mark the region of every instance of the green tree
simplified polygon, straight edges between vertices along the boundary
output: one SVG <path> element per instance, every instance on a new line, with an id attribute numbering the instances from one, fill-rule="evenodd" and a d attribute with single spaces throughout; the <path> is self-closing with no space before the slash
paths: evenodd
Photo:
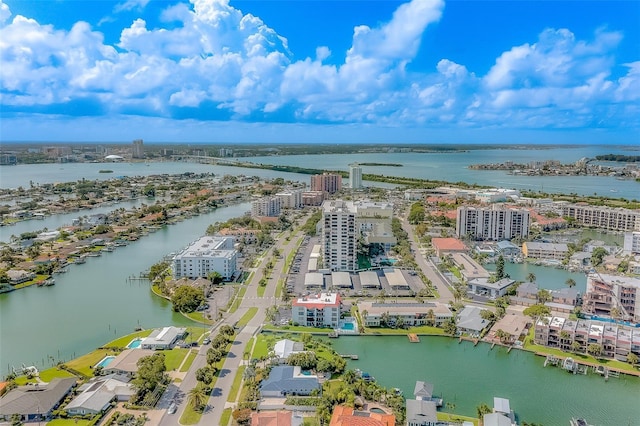
<path id="1" fill-rule="evenodd" d="M 196 371 L 196 377 L 197 381 L 202 383 L 208 387 L 212 382 L 214 378 L 216 372 L 214 368 L 209 365 L 207 365 L 197 370 Z"/>
<path id="2" fill-rule="evenodd" d="M 138 392 L 138 396 L 142 396 L 148 392 L 154 390 L 158 385 L 167 382 L 165 359 L 164 353 L 155 353 L 155 354 L 141 358 L 137 361 L 138 371 L 132 382 Z"/>
<path id="3" fill-rule="evenodd" d="M 207 359 L 207 364 L 212 365 L 218 362 L 222 359 L 223 355 L 222 351 L 219 349 L 213 348 L 209 348 L 206 355 Z"/>
<path id="4" fill-rule="evenodd" d="M 456 324 L 455 319 L 456 318 L 452 317 L 443 323 L 443 329 L 445 333 L 451 336 L 454 336 L 457 332 L 457 328 Z"/>
<path id="5" fill-rule="evenodd" d="M 504 272 L 505 262 L 504 258 L 501 254 L 497 259 L 496 264 L 496 268 L 495 277 L 497 281 L 500 280 L 505 277 L 505 270 Z"/>
<path id="6" fill-rule="evenodd" d="M 195 311 L 204 301 L 204 297 L 203 293 L 200 289 L 187 285 L 182 285 L 176 289 L 171 299 L 173 306 L 173 310 L 177 312 L 185 312 L 187 313 Z"/>
<path id="7" fill-rule="evenodd" d="M 206 388 L 200 382 L 194 388 L 189 391 L 188 396 L 188 403 L 194 410 L 198 411 L 202 411 L 204 408 L 208 398 L 208 392 Z"/>
<path id="8" fill-rule="evenodd" d="M 531 273 L 528 273 L 527 278 L 528 282 L 532 283 L 536 280 L 536 276 L 533 272 L 529 272 Z"/>
<path id="9" fill-rule="evenodd" d="M 483 403 L 476 407 L 478 418 L 479 418 L 481 422 L 485 414 L 488 414 L 492 412 L 491 408 L 485 403 Z"/>
<path id="10" fill-rule="evenodd" d="M 540 318 L 544 316 L 550 316 L 550 308 L 544 305 L 540 304 L 535 304 L 523 310 L 523 314 L 531 317 L 534 321 L 534 324 Z"/>
<path id="11" fill-rule="evenodd" d="M 593 251 L 591 257 L 591 264 L 594 266 L 598 266 L 602 264 L 604 258 L 608 253 L 606 249 L 602 247 L 596 247 Z"/>
<path id="12" fill-rule="evenodd" d="M 223 276 L 217 271 L 211 271 L 207 276 L 207 277 L 211 282 L 212 284 L 217 285 L 223 282 Z"/>
<path id="13" fill-rule="evenodd" d="M 546 289 L 539 289 L 537 293 L 537 297 L 538 303 L 543 304 L 552 300 L 552 297 L 550 291 Z"/>
<path id="14" fill-rule="evenodd" d="M 588 353 L 596 358 L 600 356 L 602 352 L 602 347 L 598 344 L 594 343 L 587 345 L 587 353 Z"/>
<path id="15" fill-rule="evenodd" d="M 581 349 L 581 345 L 579 342 L 575 341 L 573 341 L 570 346 L 571 351 L 574 352 L 579 352 Z"/>
<path id="16" fill-rule="evenodd" d="M 570 288 L 572 288 L 576 286 L 576 281 L 574 279 L 570 278 L 568 278 L 565 282 L 566 285 Z"/>
<path id="17" fill-rule="evenodd" d="M 627 356 L 627 362 L 629 363 L 633 366 L 638 363 L 639 359 L 638 355 L 632 352 L 630 352 Z"/>

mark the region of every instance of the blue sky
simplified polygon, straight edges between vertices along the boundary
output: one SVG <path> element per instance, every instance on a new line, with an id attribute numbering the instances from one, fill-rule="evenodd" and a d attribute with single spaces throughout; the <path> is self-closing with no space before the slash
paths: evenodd
<path id="1" fill-rule="evenodd" d="M 138 137 L 150 142 L 249 142 L 562 143 L 640 144 L 640 1 L 462 1 L 426 0 L 402 1 L 333 1 L 109 0 L 0 0 L 0 141 L 127 142 Z"/>

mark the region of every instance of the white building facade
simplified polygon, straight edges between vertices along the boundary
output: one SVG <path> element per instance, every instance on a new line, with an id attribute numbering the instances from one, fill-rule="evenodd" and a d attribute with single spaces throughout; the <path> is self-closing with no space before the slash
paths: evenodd
<path id="1" fill-rule="evenodd" d="M 634 231 L 636 232 L 625 233 L 624 237 L 624 241 L 623 250 L 625 254 L 640 254 L 640 231 Z"/>
<path id="2" fill-rule="evenodd" d="M 341 299 L 339 293 L 320 293 L 320 294 L 303 297 L 297 299 L 292 302 L 292 321 L 302 326 L 317 327 L 325 327 L 338 328 L 340 319 Z"/>
<path id="3" fill-rule="evenodd" d="M 276 197 L 280 198 L 281 202 L 281 208 L 299 209 L 303 206 L 302 195 L 305 189 L 296 189 L 294 190 L 289 190 L 277 193 Z"/>
<path id="4" fill-rule="evenodd" d="M 172 265 L 174 278 L 178 278 L 187 277 L 193 279 L 201 277 L 206 278 L 211 272 L 217 272 L 225 279 L 231 279 L 237 269 L 237 252 L 234 248 L 235 241 L 235 237 L 208 236 L 204 236 L 190 244 L 178 254 L 173 257 Z"/>
<path id="5" fill-rule="evenodd" d="M 358 163 L 353 163 L 349 165 L 349 182 L 351 190 L 356 190 L 362 188 L 362 169 Z"/>
<path id="6" fill-rule="evenodd" d="M 522 209 L 518 209 L 503 207 L 499 205 L 495 205 L 487 208 L 481 208 L 466 206 L 459 207 L 457 211 L 456 234 L 459 238 L 468 236 L 478 240 L 491 240 L 495 241 L 508 240 L 517 237 L 525 237 L 529 234 L 530 220 L 529 211 Z"/>
<path id="7" fill-rule="evenodd" d="M 281 211 L 282 205 L 282 201 L 280 197 L 276 196 L 274 197 L 264 197 L 259 199 L 252 202 L 252 208 L 251 212 L 253 217 L 275 217 L 279 216 Z"/>

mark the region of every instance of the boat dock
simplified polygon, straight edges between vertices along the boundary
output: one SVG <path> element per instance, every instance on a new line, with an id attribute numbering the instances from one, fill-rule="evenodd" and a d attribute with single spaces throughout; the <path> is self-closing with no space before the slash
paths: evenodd
<path id="1" fill-rule="evenodd" d="M 409 333 L 408 336 L 409 341 L 412 343 L 416 343 L 420 342 L 420 340 L 417 334 L 413 333 Z"/>
<path id="2" fill-rule="evenodd" d="M 359 358 L 360 357 L 356 354 L 340 354 L 340 357 L 344 358 L 348 358 L 354 360 L 358 360 Z"/>
<path id="3" fill-rule="evenodd" d="M 536 352 L 536 355 L 546 357 L 544 364 L 544 368 L 549 365 L 558 366 L 573 374 L 583 374 L 585 375 L 590 372 L 596 373 L 602 375 L 607 381 L 609 377 L 619 378 L 621 374 L 625 374 L 640 377 L 640 372 L 618 369 L 610 367 L 606 367 L 602 365 L 584 361 L 578 361 L 570 357 L 563 358 L 538 352 Z"/>

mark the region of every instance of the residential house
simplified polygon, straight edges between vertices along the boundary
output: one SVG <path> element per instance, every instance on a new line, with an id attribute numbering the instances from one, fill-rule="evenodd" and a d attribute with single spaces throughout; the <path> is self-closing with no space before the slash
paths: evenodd
<path id="1" fill-rule="evenodd" d="M 389 321 L 396 324 L 399 322 L 407 326 L 416 326 L 427 325 L 431 323 L 436 326 L 440 325 L 451 318 L 453 314 L 447 305 L 435 302 L 415 303 L 378 303 L 370 301 L 358 302 L 358 308 L 366 327 L 380 327 L 383 318 L 387 317 Z"/>
<path id="2" fill-rule="evenodd" d="M 14 416 L 19 416 L 22 422 L 48 421 L 52 418 L 52 414 L 72 391 L 76 384 L 77 378 L 54 378 L 49 383 L 43 384 L 38 383 L 25 386 L 20 386 L 10 391 L 0 399 L 0 421 L 12 421 Z"/>
<path id="3" fill-rule="evenodd" d="M 479 337 L 490 324 L 490 320 L 483 319 L 481 314 L 483 309 L 478 307 L 469 305 L 464 308 L 457 316 L 457 322 L 456 322 L 458 330 L 462 333 L 466 333 L 472 336 Z"/>
<path id="4" fill-rule="evenodd" d="M 111 375 L 96 377 L 78 388 L 78 394 L 64 409 L 70 415 L 75 415 L 96 414 L 107 411 L 110 407 L 112 402 L 117 401 L 128 401 L 135 394 L 135 390 L 129 382 L 131 378 L 125 375 L 109 374 Z"/>
<path id="5" fill-rule="evenodd" d="M 275 343 L 274 350 L 274 356 L 281 362 L 286 362 L 290 355 L 302 352 L 304 352 L 304 344 L 301 342 L 297 342 L 287 339 L 282 339 Z"/>
<path id="6" fill-rule="evenodd" d="M 186 328 L 170 326 L 160 329 L 156 329 L 147 337 L 143 339 L 140 345 L 141 349 L 163 350 L 173 348 L 177 341 L 183 338 L 186 334 Z"/>
<path id="7" fill-rule="evenodd" d="M 457 253 L 465 253 L 468 249 L 466 245 L 463 242 L 456 238 L 432 238 L 431 242 L 437 256 L 442 257 L 448 254 Z"/>
<path id="8" fill-rule="evenodd" d="M 137 348 L 135 349 L 127 349 L 118 354 L 103 370 L 103 374 L 108 375 L 115 374 L 132 378 L 134 377 L 138 370 L 137 364 L 140 359 L 147 356 L 153 355 L 154 351 L 150 349 L 143 349 Z"/>
<path id="9" fill-rule="evenodd" d="M 510 287 L 516 282 L 508 277 L 495 282 L 491 282 L 486 278 L 478 278 L 468 281 L 468 287 L 469 291 L 475 294 L 488 297 L 494 299 L 505 295 Z"/>
<path id="10" fill-rule="evenodd" d="M 290 411 L 282 410 L 277 411 L 271 411 L 251 412 L 251 426 L 303 426 L 303 417 L 299 414 L 295 414 Z"/>
<path id="11" fill-rule="evenodd" d="M 260 384 L 260 393 L 261 397 L 282 397 L 288 395 L 296 395 L 307 396 L 312 394 L 314 390 L 320 390 L 321 388 L 317 376 L 313 375 L 302 374 L 300 366 L 276 366 L 271 369 L 269 377 Z"/>
<path id="12" fill-rule="evenodd" d="M 17 270 L 11 269 L 6 272 L 8 277 L 11 285 L 15 285 L 23 283 L 31 280 L 35 278 L 36 274 L 32 272 L 24 270 Z"/>
<path id="13" fill-rule="evenodd" d="M 330 426 L 395 426 L 395 415 L 391 414 L 365 411 L 357 411 L 350 407 L 341 405 L 337 405 L 334 409 L 330 423 Z"/>
<path id="14" fill-rule="evenodd" d="M 443 423 L 438 422 L 437 415 L 437 407 L 435 402 L 430 400 L 406 399 L 406 426 L 435 426 Z"/>

